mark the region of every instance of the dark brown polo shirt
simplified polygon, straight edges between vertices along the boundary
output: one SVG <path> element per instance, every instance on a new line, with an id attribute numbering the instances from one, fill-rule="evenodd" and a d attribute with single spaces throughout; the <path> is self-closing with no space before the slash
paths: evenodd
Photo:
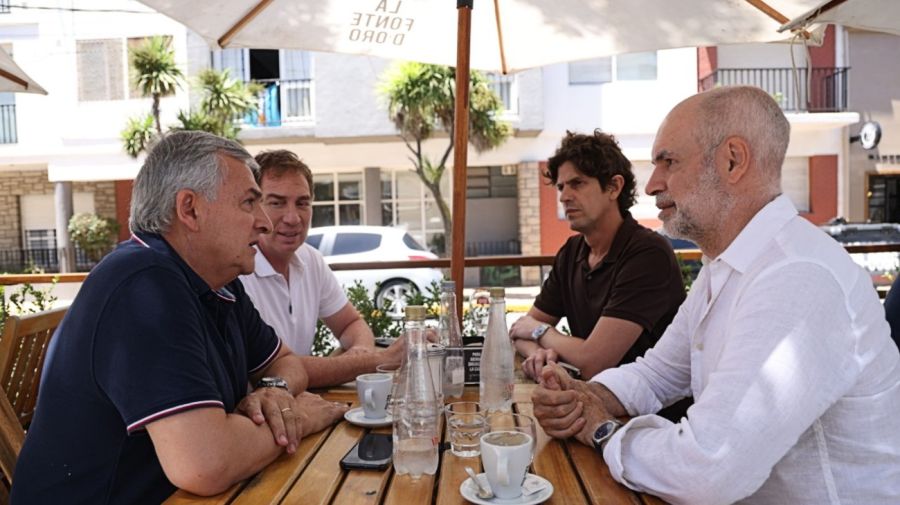
<path id="1" fill-rule="evenodd" d="M 566 317 L 573 336 L 587 339 L 601 315 L 635 322 L 644 329 L 639 338 L 627 352 L 619 364 L 632 362 L 656 343 L 676 313 L 678 308 L 686 296 L 680 271 L 672 247 L 666 238 L 640 225 L 627 213 L 614 238 L 607 256 L 592 269 L 588 265 L 589 248 L 581 234 L 571 237 L 557 253 L 553 267 L 534 303 L 535 308 L 558 318 Z"/>

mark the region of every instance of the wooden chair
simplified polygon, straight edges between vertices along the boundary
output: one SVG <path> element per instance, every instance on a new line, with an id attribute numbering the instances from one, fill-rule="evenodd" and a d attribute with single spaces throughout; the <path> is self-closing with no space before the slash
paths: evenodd
<path id="1" fill-rule="evenodd" d="M 5 504 L 9 502 L 9 494 L 17 458 L 21 450 L 24 438 L 24 431 L 13 408 L 10 404 L 4 391 L 0 388 L 0 470 L 2 470 L 2 485 L 0 485 L 0 504 Z"/>
<path id="2" fill-rule="evenodd" d="M 34 412 L 43 364 L 49 342 L 66 312 L 67 308 L 59 308 L 38 313 L 21 316 L 10 316 L 6 321 L 0 346 L 0 383 L 22 427 L 28 428 Z"/>

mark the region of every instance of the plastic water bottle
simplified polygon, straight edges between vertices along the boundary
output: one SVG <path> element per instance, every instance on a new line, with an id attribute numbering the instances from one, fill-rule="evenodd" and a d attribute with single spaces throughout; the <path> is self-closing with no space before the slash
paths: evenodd
<path id="1" fill-rule="evenodd" d="M 480 402 L 483 410 L 487 412 L 500 411 L 510 411 L 514 386 L 514 356 L 506 322 L 505 297 L 505 290 L 501 287 L 490 288 L 491 303 L 486 335 L 480 363 Z"/>
<path id="2" fill-rule="evenodd" d="M 463 393 L 465 378 L 465 369 L 463 349 L 459 320 L 457 316 L 455 286 L 455 281 L 444 281 L 442 284 L 440 302 L 440 327 L 441 343 L 445 348 L 443 382 L 443 393 L 445 397 L 460 398 Z"/>
<path id="3" fill-rule="evenodd" d="M 407 306 L 405 310 L 406 317 L 405 332 L 408 347 L 407 358 L 402 365 L 392 391 L 393 406 L 392 410 L 393 422 L 393 462 L 396 474 L 409 474 L 414 480 L 425 474 L 434 475 L 438 467 L 439 423 L 440 407 L 437 400 L 427 353 L 424 331 L 425 308 L 421 306 Z"/>

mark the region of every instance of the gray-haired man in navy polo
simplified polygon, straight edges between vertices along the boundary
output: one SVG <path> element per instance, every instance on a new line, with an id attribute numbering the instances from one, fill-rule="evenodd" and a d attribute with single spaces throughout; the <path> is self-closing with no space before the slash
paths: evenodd
<path id="1" fill-rule="evenodd" d="M 259 316 L 236 277 L 252 271 L 257 237 L 272 227 L 260 204 L 261 193 L 254 179 L 255 161 L 237 143 L 201 132 L 181 132 L 165 136 L 150 153 L 134 184 L 131 214 L 132 237 L 104 259 L 88 276 L 53 340 L 47 356 L 36 413 L 17 464 L 11 502 L 21 504 L 64 503 L 108 504 L 131 503 L 160 503 L 178 487 L 203 495 L 215 494 L 259 470 L 282 453 L 295 451 L 301 436 L 317 431 L 339 419 L 346 408 L 305 392 L 307 378 L 303 366 Z M 247 382 L 258 386 L 247 395 Z"/>

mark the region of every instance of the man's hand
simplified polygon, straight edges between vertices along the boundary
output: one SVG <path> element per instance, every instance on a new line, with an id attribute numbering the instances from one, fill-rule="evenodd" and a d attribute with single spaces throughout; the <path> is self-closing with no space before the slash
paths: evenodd
<path id="1" fill-rule="evenodd" d="M 293 453 L 296 449 L 302 434 L 298 429 L 296 414 L 294 407 L 295 402 L 294 398 L 287 390 L 276 387 L 263 387 L 255 390 L 242 399 L 235 410 L 247 416 L 257 425 L 261 425 L 267 422 L 277 445 L 285 447 L 288 453 Z"/>
<path id="2" fill-rule="evenodd" d="M 318 432 L 340 420 L 349 407 L 344 403 L 326 401 L 320 396 L 307 392 L 295 396 L 294 409 L 298 416 L 301 432 L 303 436 Z"/>
<path id="3" fill-rule="evenodd" d="M 558 354 L 552 349 L 547 349 L 539 348 L 524 360 L 522 365 L 523 371 L 527 377 L 531 378 L 537 382 L 541 380 L 541 372 L 546 364 L 558 362 Z"/>
<path id="4" fill-rule="evenodd" d="M 544 323 L 529 315 L 523 316 L 513 323 L 509 330 L 509 335 L 511 339 L 522 339 L 531 340 L 532 333 L 535 328 Z"/>
<path id="5" fill-rule="evenodd" d="M 533 412 L 539 423 L 547 434 L 553 437 L 564 439 L 579 433 L 584 427 L 586 422 L 582 415 L 584 406 L 577 391 L 555 389 L 541 385 L 532 393 Z"/>
<path id="6" fill-rule="evenodd" d="M 378 363 L 380 364 L 393 363 L 401 363 L 407 352 L 407 339 L 401 335 L 388 347 L 380 352 Z"/>

